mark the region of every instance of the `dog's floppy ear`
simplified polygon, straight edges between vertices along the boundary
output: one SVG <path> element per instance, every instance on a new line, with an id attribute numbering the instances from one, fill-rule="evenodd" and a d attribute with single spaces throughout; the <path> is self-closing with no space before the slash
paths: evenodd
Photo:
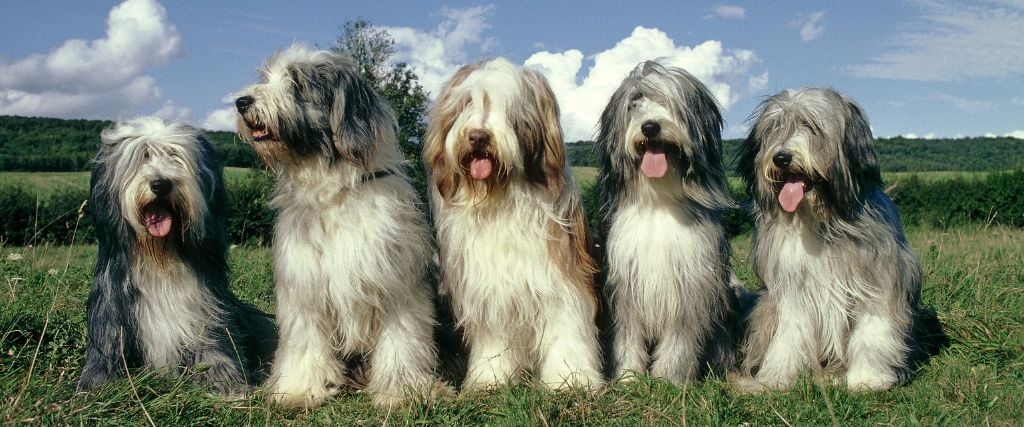
<path id="1" fill-rule="evenodd" d="M 879 165 L 869 124 L 865 114 L 859 106 L 849 97 L 841 96 L 846 108 L 843 147 L 843 153 L 849 165 L 849 172 L 860 181 L 862 187 L 882 186 L 882 182 Z"/>
<path id="2" fill-rule="evenodd" d="M 559 110 L 557 101 L 545 78 L 535 70 L 523 69 L 522 74 L 527 97 L 523 103 L 532 104 L 535 108 L 512 109 L 509 113 L 513 129 L 523 149 L 523 157 L 526 177 L 529 181 L 547 187 L 551 195 L 560 194 L 565 184 L 563 174 L 565 163 L 565 150 L 559 118 Z"/>
<path id="3" fill-rule="evenodd" d="M 757 157 L 762 148 L 763 142 L 760 133 L 765 108 L 769 100 L 765 99 L 760 105 L 753 114 L 754 120 L 750 128 L 748 136 L 742 142 L 739 147 L 737 156 L 734 161 L 734 168 L 737 173 L 745 182 L 748 197 L 755 198 L 757 194 Z"/>
<path id="4" fill-rule="evenodd" d="M 366 80 L 357 73 L 354 66 L 345 58 L 338 55 L 332 63 L 324 64 L 324 72 L 332 73 L 335 77 L 326 81 L 335 81 L 332 90 L 329 117 L 330 140 L 334 149 L 344 160 L 366 166 L 372 159 L 377 141 L 395 139 L 396 120 L 390 108 Z"/>
<path id="5" fill-rule="evenodd" d="M 462 165 L 451 164 L 445 154 L 445 140 L 457 116 L 465 106 L 466 102 L 455 98 L 452 94 L 453 89 L 459 86 L 472 72 L 478 68 L 480 64 L 468 64 L 461 67 L 446 84 L 442 89 L 430 112 L 430 118 L 423 146 L 422 159 L 426 166 L 437 190 L 444 200 L 448 200 L 455 195 L 461 179 L 457 169 Z"/>
<path id="6" fill-rule="evenodd" d="M 676 103 L 673 109 L 682 113 L 692 145 L 693 154 L 689 156 L 687 169 L 683 169 L 683 164 L 679 164 L 684 185 L 688 186 L 688 192 L 690 199 L 708 209 L 725 209 L 736 205 L 728 192 L 722 158 L 721 133 L 723 121 L 717 102 L 709 89 L 693 76 L 678 67 L 664 71 L 678 81 L 678 86 L 686 89 L 668 102 Z M 688 181 L 696 184 L 687 185 Z"/>

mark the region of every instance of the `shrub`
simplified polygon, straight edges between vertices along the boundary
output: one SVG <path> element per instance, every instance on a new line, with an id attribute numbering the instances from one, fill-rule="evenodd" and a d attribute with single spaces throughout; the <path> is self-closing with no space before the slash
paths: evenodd
<path id="1" fill-rule="evenodd" d="M 1010 173 L 993 173 L 982 179 L 955 179 L 928 182 L 915 176 L 889 184 L 889 192 L 900 212 L 906 226 L 929 226 L 943 228 L 971 223 L 994 223 L 1024 227 L 1024 170 Z M 91 216 L 86 209 L 78 216 L 88 196 L 87 188 L 67 188 L 45 195 L 40 195 L 21 184 L 0 184 L 0 243 L 8 245 L 22 245 L 46 242 L 58 244 L 95 242 Z M 231 204 L 226 222 L 229 239 L 234 243 L 266 245 L 272 241 L 274 213 L 268 206 L 273 186 L 274 176 L 262 170 L 252 170 L 244 177 L 227 181 Z M 753 224 L 748 209 L 739 207 L 723 213 L 724 226 L 729 237 L 749 232 Z M 582 198 L 589 224 L 596 232 L 599 208 L 596 204 L 596 182 L 581 182 Z M 741 189 L 733 188 L 732 195 L 737 201 L 746 199 Z"/>

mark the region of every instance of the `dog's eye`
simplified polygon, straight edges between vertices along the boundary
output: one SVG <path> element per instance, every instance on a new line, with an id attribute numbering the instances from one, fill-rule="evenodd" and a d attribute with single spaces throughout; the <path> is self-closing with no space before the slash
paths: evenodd
<path id="1" fill-rule="evenodd" d="M 148 161 L 151 157 L 150 153 L 148 151 L 144 151 L 143 156 L 144 160 L 146 160 Z"/>

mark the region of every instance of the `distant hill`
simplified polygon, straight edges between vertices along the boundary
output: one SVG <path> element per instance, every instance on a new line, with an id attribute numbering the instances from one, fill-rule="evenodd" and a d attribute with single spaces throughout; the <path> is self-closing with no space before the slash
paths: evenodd
<path id="1" fill-rule="evenodd" d="M 108 121 L 0 116 L 0 171 L 85 171 L 98 148 L 100 131 L 112 124 Z M 876 146 L 883 172 L 970 171 L 987 171 L 1024 169 L 1024 140 L 1010 138 L 908 139 L 898 137 L 876 139 Z M 253 167 L 258 164 L 250 147 L 240 141 L 233 132 L 206 132 L 218 151 L 226 166 Z M 579 141 L 567 144 L 567 158 L 572 166 L 597 167 L 597 159 L 593 152 L 593 142 Z M 732 163 L 741 140 L 727 140 L 723 142 L 727 170 L 732 170 Z"/>
<path id="2" fill-rule="evenodd" d="M 101 130 L 110 126 L 113 122 L 97 120 L 70 120 L 50 118 L 36 118 L 13 116 L 0 116 L 0 171 L 86 171 L 99 146 Z M 214 144 L 226 166 L 253 167 L 257 162 L 251 149 L 239 140 L 233 132 L 213 132 L 207 131 L 206 134 Z"/>
<path id="3" fill-rule="evenodd" d="M 1005 137 L 987 138 L 939 139 L 909 139 L 897 137 L 876 139 L 875 144 L 882 172 L 974 171 L 998 171 L 1024 169 L 1024 140 Z M 568 144 L 567 157 L 573 166 L 584 166 L 597 167 L 598 163 L 593 151 L 593 143 L 588 140 Z M 742 140 L 738 139 L 723 140 L 724 159 L 728 173 L 733 170 L 733 163 Z"/>

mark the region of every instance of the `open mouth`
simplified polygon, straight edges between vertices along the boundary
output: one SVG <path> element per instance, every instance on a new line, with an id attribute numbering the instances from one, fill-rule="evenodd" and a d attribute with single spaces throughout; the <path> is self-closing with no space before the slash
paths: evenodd
<path id="1" fill-rule="evenodd" d="M 170 234 L 173 228 L 174 222 L 174 217 L 173 212 L 169 203 L 161 200 L 157 200 L 146 205 L 143 209 L 142 216 L 143 224 L 150 235 L 155 238 L 163 238 Z"/>
<path id="2" fill-rule="evenodd" d="M 637 150 L 641 153 L 642 157 L 640 168 L 642 173 L 649 178 L 661 178 L 666 174 L 669 168 L 669 158 L 678 155 L 678 149 L 675 145 L 655 140 L 645 140 L 637 143 Z"/>
<path id="3" fill-rule="evenodd" d="M 471 177 L 476 180 L 486 180 L 493 174 L 494 166 L 494 160 L 490 153 L 483 152 L 474 152 L 466 155 L 462 162 L 465 169 L 468 169 Z"/>
<path id="4" fill-rule="evenodd" d="M 250 130 L 253 140 L 259 142 L 273 139 L 273 135 L 271 133 L 267 128 L 266 125 L 259 121 L 255 122 L 249 122 L 247 119 L 246 125 Z"/>
<path id="5" fill-rule="evenodd" d="M 778 195 L 778 200 L 784 211 L 791 213 L 796 211 L 804 198 L 807 191 L 811 190 L 812 186 L 811 182 L 807 177 L 797 174 L 785 174 L 784 181 Z"/>

